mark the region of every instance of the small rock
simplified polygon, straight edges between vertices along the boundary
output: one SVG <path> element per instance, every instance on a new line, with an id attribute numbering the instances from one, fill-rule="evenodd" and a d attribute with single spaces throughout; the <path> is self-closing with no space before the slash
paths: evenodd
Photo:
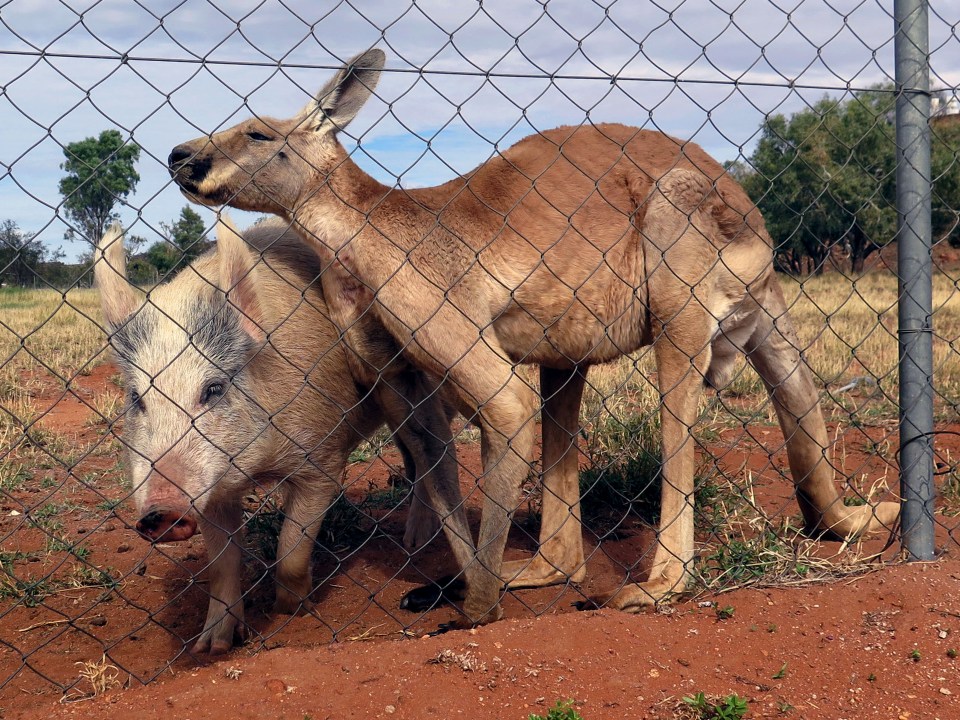
<path id="1" fill-rule="evenodd" d="M 948 696 L 953 694 L 952 693 L 948 688 L 947 688 L 943 687 L 939 689 L 940 694 Z"/>
<path id="2" fill-rule="evenodd" d="M 388 714 L 392 714 L 396 712 L 396 707 L 393 705 L 389 705 L 385 706 L 384 711 Z"/>
<path id="3" fill-rule="evenodd" d="M 948 637 L 949 633 L 947 630 L 940 630 L 937 636 L 941 639 L 945 639 Z"/>
<path id="4" fill-rule="evenodd" d="M 104 627 L 107 623 L 107 619 L 103 616 L 98 616 L 89 620 L 89 624 L 98 627 Z"/>
<path id="5" fill-rule="evenodd" d="M 278 679 L 273 679 L 266 681 L 265 685 L 267 689 L 275 693 L 280 694 L 286 692 L 286 684 L 282 681 Z"/>
<path id="6" fill-rule="evenodd" d="M 131 546 L 126 543 L 121 543 L 117 548 L 116 552 L 119 554 L 125 553 L 131 551 Z"/>

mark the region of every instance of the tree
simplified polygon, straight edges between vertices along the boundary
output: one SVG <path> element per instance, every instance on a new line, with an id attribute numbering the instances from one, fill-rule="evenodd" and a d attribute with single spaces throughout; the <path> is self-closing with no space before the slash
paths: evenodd
<path id="1" fill-rule="evenodd" d="M 853 272 L 862 272 L 866 258 L 896 237 L 895 183 L 896 149 L 894 117 L 896 99 L 891 86 L 860 92 L 845 102 L 827 98 L 787 119 L 782 115 L 769 116 L 763 126 L 757 147 L 749 159 L 750 170 L 734 167 L 748 193 L 763 213 L 775 244 L 777 263 L 780 268 L 795 273 L 820 272 L 833 250 L 839 248 L 847 254 Z M 932 135 L 934 240 L 947 237 L 960 239 L 960 156 L 960 124 L 937 124 Z"/>
<path id="2" fill-rule="evenodd" d="M 42 264 L 47 260 L 47 253 L 42 243 L 31 235 L 23 233 L 16 222 L 9 219 L 0 223 L 0 278 L 3 282 L 21 286 L 29 284 L 39 275 Z"/>
<path id="3" fill-rule="evenodd" d="M 934 242 L 946 239 L 952 246 L 960 246 L 960 115 L 948 115 L 937 119 L 932 125 L 931 140 L 931 160 L 934 189 L 932 200 L 932 222 L 933 238 Z"/>
<path id="4" fill-rule="evenodd" d="M 141 249 L 147 242 L 146 238 L 142 236 L 126 233 L 124 236 L 124 247 L 128 261 L 140 253 Z"/>
<path id="5" fill-rule="evenodd" d="M 108 225 L 117 218 L 114 209 L 118 202 L 123 202 L 135 189 L 140 178 L 135 168 L 140 156 L 140 147 L 132 142 L 125 142 L 120 132 L 116 130 L 105 130 L 97 138 L 91 137 L 68 145 L 64 148 L 65 162 L 60 166 L 67 174 L 60 182 L 59 190 L 64 199 L 63 206 L 66 216 L 76 227 L 67 232 L 69 237 L 75 229 L 91 243 L 96 243 L 104 233 Z"/>
<path id="6" fill-rule="evenodd" d="M 183 264 L 189 263 L 210 246 L 205 237 L 206 227 L 202 217 L 188 205 L 182 208 L 179 219 L 171 225 L 164 223 L 160 223 L 173 246 L 179 251 Z"/>
<path id="7" fill-rule="evenodd" d="M 849 256 L 853 272 L 863 271 L 865 258 L 894 238 L 896 224 L 893 108 L 895 101 L 893 94 L 881 88 L 856 94 L 846 102 L 825 98 L 812 107 L 794 114 L 789 120 L 782 115 L 771 115 L 764 123 L 758 144 L 749 161 L 754 172 L 744 178 L 744 186 L 764 215 L 775 244 L 778 266 L 792 272 L 821 271 L 834 248 L 841 248 Z"/>
<path id="8" fill-rule="evenodd" d="M 139 285 L 144 285 L 155 284 L 160 276 L 158 270 L 146 257 L 141 256 L 130 259 L 127 265 L 127 271 L 130 282 Z"/>
<path id="9" fill-rule="evenodd" d="M 168 241 L 160 241 L 151 245 L 148 249 L 145 255 L 146 260 L 155 268 L 159 276 L 162 277 L 168 273 L 177 265 L 181 258 L 181 256 L 174 247 Z"/>
<path id="10" fill-rule="evenodd" d="M 205 237 L 205 224 L 202 217 L 189 206 L 183 206 L 179 219 L 172 224 L 160 223 L 168 239 L 152 244 L 145 255 L 147 261 L 155 267 L 161 277 L 178 266 L 189 263 L 211 246 Z"/>

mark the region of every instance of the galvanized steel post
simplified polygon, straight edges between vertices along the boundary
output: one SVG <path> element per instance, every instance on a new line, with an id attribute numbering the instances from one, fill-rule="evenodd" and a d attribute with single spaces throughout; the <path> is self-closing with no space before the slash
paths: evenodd
<path id="1" fill-rule="evenodd" d="M 926 0 L 894 0 L 895 28 L 897 180 L 899 308 L 900 451 L 902 507 L 902 544 L 910 560 L 929 560 L 934 553 L 932 306 L 930 110 L 928 42 L 928 10 Z"/>

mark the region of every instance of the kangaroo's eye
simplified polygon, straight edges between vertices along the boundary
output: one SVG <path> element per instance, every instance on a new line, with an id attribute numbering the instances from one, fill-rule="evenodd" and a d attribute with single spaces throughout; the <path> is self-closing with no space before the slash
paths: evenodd
<path id="1" fill-rule="evenodd" d="M 201 396 L 201 404 L 207 404 L 213 400 L 223 395 L 224 391 L 224 384 L 220 382 L 212 382 L 204 390 Z"/>
<path id="2" fill-rule="evenodd" d="M 141 411 L 145 410 L 145 406 L 140 393 L 135 390 L 129 390 L 129 403 L 131 407 Z"/>
<path id="3" fill-rule="evenodd" d="M 252 132 L 246 133 L 249 138 L 257 142 L 268 142 L 274 139 L 259 132 L 254 131 Z"/>

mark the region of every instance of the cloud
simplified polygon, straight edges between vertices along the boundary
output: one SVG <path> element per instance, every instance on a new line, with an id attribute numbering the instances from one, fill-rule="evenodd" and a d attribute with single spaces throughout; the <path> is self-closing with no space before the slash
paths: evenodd
<path id="1" fill-rule="evenodd" d="M 526 134 L 558 125 L 594 121 L 619 121 L 691 138 L 722 160 L 750 152 L 765 114 L 796 112 L 826 93 L 839 94 L 893 79 L 893 20 L 886 3 L 858 0 L 809 0 L 786 11 L 768 0 L 666 3 L 490 0 L 478 3 L 425 0 L 412 4 L 387 0 L 353 3 L 312 0 L 233 0 L 219 4 L 196 0 L 103 0 L 88 8 L 49 0 L 4 4 L 0 33 L 2 68 L 0 155 L 0 213 L 75 257 L 85 246 L 64 243 L 57 188 L 64 145 L 115 126 L 142 147 L 141 183 L 120 216 L 151 242 L 159 238 L 160 223 L 175 220 L 186 200 L 170 185 L 164 158 L 178 142 L 221 129 L 252 113 L 287 117 L 304 104 L 343 60 L 374 44 L 389 52 L 389 64 L 375 96 L 348 131 L 360 144 L 356 160 L 382 182 L 412 186 L 434 184 L 473 167 Z M 956 86 L 960 81 L 960 41 L 936 1 L 930 15 L 932 66 L 938 84 Z"/>

